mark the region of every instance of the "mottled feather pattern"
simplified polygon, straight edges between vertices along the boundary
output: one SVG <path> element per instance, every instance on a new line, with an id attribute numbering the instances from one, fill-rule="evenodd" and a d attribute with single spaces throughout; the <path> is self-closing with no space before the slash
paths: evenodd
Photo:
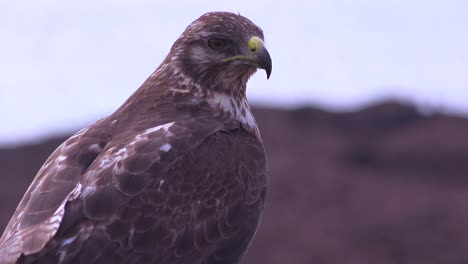
<path id="1" fill-rule="evenodd" d="M 249 241 L 255 232 L 263 205 L 266 192 L 266 167 L 263 149 L 257 138 L 238 127 L 232 131 L 233 124 L 225 125 L 230 130 L 223 130 L 224 127 L 205 127 L 205 125 L 220 124 L 210 121 L 192 120 L 185 125 L 192 128 L 201 125 L 206 132 L 198 131 L 191 136 L 189 130 L 174 124 L 173 133 L 175 140 L 166 141 L 173 146 L 169 152 L 157 151 L 162 154 L 157 163 L 161 168 L 151 166 L 149 170 L 132 176 L 139 177 L 146 174 L 161 175 L 150 180 L 148 185 L 135 193 L 133 183 L 122 185 L 119 180 L 107 181 L 102 179 L 108 176 L 115 179 L 121 176 L 128 177 L 125 169 L 116 174 L 110 166 L 100 173 L 100 180 L 109 185 L 93 187 L 93 191 L 83 197 L 81 209 L 93 228 L 91 234 L 85 233 L 86 244 L 80 232 L 67 235 L 69 242 L 57 246 L 62 254 L 62 262 L 67 263 L 73 259 L 86 259 L 86 263 L 99 263 L 119 251 L 128 258 L 116 259 L 114 263 L 142 263 L 186 263 L 205 255 L 213 255 L 223 249 L 223 240 L 227 243 L 232 240 Z M 100 240 L 114 242 L 108 252 L 103 248 L 92 248 L 88 245 L 104 243 Z M 163 143 L 161 139 L 162 134 L 154 134 L 153 141 Z M 249 245 L 245 242 L 238 245 L 239 251 L 243 251 Z M 83 185 L 92 186 L 94 183 L 83 181 Z M 239 139 L 243 140 L 247 144 L 237 145 Z M 252 223 L 243 231 L 244 223 Z M 253 170 L 244 170 L 253 166 L 259 169 Z M 163 252 L 163 255 L 154 255 L 155 251 Z M 122 167 L 128 168 L 124 158 Z M 229 158 L 223 153 L 230 150 Z M 133 191 L 121 190 L 122 186 Z M 249 150 L 249 156 L 241 155 Z M 34 259 L 39 255 L 33 255 L 28 259 Z M 225 173 L 226 167 L 231 173 Z M 99 158 L 94 162 L 99 165 Z M 116 201 L 121 205 L 115 207 Z M 102 202 L 98 199 L 109 199 Z M 52 247 L 49 251 L 58 250 Z M 84 255 L 80 252 L 89 252 Z"/>
<path id="2" fill-rule="evenodd" d="M 267 165 L 265 153 L 258 128 L 245 97 L 246 83 L 257 67 L 244 64 L 219 64 L 218 58 L 243 50 L 235 46 L 221 55 L 206 49 L 206 37 L 222 34 L 243 45 L 248 37 L 255 35 L 263 38 L 263 32 L 249 20 L 237 14 L 214 12 L 203 16 L 190 25 L 174 45 L 166 59 L 130 98 L 111 115 L 80 131 L 59 146 L 40 169 L 17 208 L 0 241 L 0 264 L 25 263 L 82 263 L 91 264 L 95 263 L 216 264 L 238 264 L 250 244 L 260 221 L 267 191 Z"/>
<path id="3" fill-rule="evenodd" d="M 77 188 L 81 175 L 87 168 L 94 158 L 100 153 L 96 146 L 103 145 L 109 135 L 106 133 L 101 133 L 105 130 L 91 128 L 80 131 L 62 144 L 48 159 L 39 171 L 33 182 L 30 186 L 9 223 L 0 241 L 0 263 L 10 263 L 15 261 L 17 252 L 25 254 L 34 253 L 41 249 L 50 238 L 52 238 L 57 231 L 64 213 L 64 207 L 66 202 L 70 199 L 76 198 Z"/>

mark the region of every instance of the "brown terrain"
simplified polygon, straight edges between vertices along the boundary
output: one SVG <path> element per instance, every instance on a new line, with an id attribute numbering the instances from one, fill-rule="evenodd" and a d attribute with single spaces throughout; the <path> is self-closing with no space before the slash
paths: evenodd
<path id="1" fill-rule="evenodd" d="M 333 113 L 311 108 L 303 108 L 292 110 L 254 109 L 267 150 L 271 175 L 269 197 L 263 220 L 254 242 L 243 263 L 296 264 L 349 263 L 357 264 L 368 263 L 388 264 L 393 263 L 427 264 L 434 263 L 468 263 L 468 119 L 439 113 L 422 115 L 413 106 L 394 102 L 385 102 L 354 112 Z M 12 148 L 0 148 L 0 231 L 4 228 L 19 200 L 38 169 L 47 157 L 67 136 L 47 140 L 41 143 Z"/>

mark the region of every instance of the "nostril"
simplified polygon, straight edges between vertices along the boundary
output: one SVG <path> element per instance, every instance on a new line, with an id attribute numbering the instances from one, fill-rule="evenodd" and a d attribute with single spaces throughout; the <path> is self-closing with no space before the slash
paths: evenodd
<path id="1" fill-rule="evenodd" d="M 256 52 L 257 49 L 255 48 L 251 48 L 250 51 L 252 52 Z"/>

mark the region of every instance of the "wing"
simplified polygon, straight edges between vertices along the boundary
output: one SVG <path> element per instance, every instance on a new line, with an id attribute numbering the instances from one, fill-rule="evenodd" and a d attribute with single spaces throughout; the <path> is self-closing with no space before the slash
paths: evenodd
<path id="1" fill-rule="evenodd" d="M 255 136 L 244 131 L 238 124 L 224 123 L 207 118 L 198 118 L 168 124 L 145 130 L 133 135 L 121 144 L 113 144 L 96 159 L 83 176 L 81 194 L 68 204 L 62 226 L 74 226 L 66 230 L 60 229 L 56 236 L 43 251 L 28 257 L 27 261 L 49 258 L 45 263 L 199 263 L 203 260 L 225 258 L 235 260 L 241 256 L 249 244 L 259 221 L 266 188 L 266 162 L 262 144 Z M 75 218 L 82 219 L 79 223 L 73 222 Z"/>
<path id="2" fill-rule="evenodd" d="M 79 192 L 78 183 L 83 173 L 89 165 L 99 154 L 109 137 L 104 127 L 98 122 L 94 126 L 80 131 L 66 141 L 55 150 L 47 160 L 39 171 L 23 197 L 5 230 L 0 240 L 0 263 L 14 263 L 21 254 L 30 254 L 39 251 L 57 231 L 64 213 L 64 207 L 67 201 L 75 199 Z"/>
<path id="3" fill-rule="evenodd" d="M 96 128 L 81 131 L 62 144 L 45 163 L 24 196 L 3 235 L 0 246 L 0 263 L 13 263 L 21 254 L 28 255 L 36 253 L 46 248 L 47 241 L 52 247 L 62 239 L 60 235 L 80 224 L 84 219 L 101 220 L 109 218 L 128 200 L 141 192 L 154 179 L 153 175 L 159 175 L 177 159 L 179 154 L 194 147 L 210 134 L 224 125 L 208 118 L 202 118 L 161 125 L 135 133 L 130 133 L 124 138 L 112 135 L 118 139 L 108 141 L 110 136 L 97 133 Z M 166 153 L 165 158 L 160 160 L 161 153 Z"/>

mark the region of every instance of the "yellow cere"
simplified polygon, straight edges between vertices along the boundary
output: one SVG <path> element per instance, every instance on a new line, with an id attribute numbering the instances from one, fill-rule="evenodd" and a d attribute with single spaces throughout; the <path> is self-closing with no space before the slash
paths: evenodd
<path id="1" fill-rule="evenodd" d="M 263 46 L 263 42 L 259 37 L 253 36 L 248 41 L 248 47 L 250 54 L 246 56 L 247 55 L 239 55 L 226 58 L 222 60 L 222 61 L 226 62 L 236 60 L 244 60 L 251 61 L 252 59 L 252 55 L 259 51 Z"/>
<path id="2" fill-rule="evenodd" d="M 261 49 L 263 45 L 263 41 L 258 37 L 254 36 L 249 39 L 247 45 L 248 43 L 248 48 L 251 53 L 255 53 Z"/>

